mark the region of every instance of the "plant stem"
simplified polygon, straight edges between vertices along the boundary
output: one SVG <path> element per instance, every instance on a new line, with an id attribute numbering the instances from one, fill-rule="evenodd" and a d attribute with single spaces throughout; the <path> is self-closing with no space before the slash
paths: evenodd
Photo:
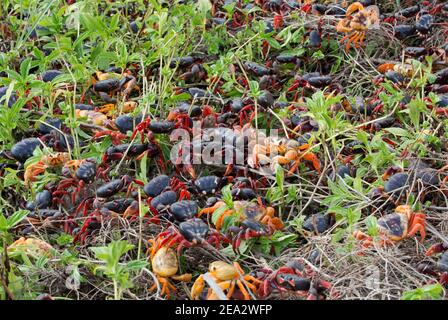
<path id="1" fill-rule="evenodd" d="M 120 300 L 119 293 L 118 284 L 116 280 L 114 278 L 113 282 L 114 286 L 114 300 Z"/>

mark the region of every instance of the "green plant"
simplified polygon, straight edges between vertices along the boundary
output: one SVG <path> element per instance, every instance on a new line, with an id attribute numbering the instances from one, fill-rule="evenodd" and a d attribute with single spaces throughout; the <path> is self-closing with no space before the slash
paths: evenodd
<path id="1" fill-rule="evenodd" d="M 12 236 L 9 232 L 9 230 L 21 222 L 25 218 L 29 211 L 25 210 L 20 210 L 15 212 L 7 218 L 3 213 L 0 213 L 0 237 L 1 241 L 0 252 L 0 297 L 12 299 L 15 295 L 15 293 L 21 291 L 21 279 L 17 276 L 12 268 L 10 260 L 8 254 L 8 246 L 11 241 Z"/>
<path id="2" fill-rule="evenodd" d="M 94 273 L 101 272 L 113 281 L 114 293 L 114 299 L 118 300 L 122 298 L 123 291 L 133 287 L 133 283 L 130 279 L 130 273 L 144 268 L 147 264 L 147 262 L 143 260 L 135 260 L 124 263 L 120 263 L 120 258 L 134 248 L 134 245 L 130 244 L 126 241 L 113 241 L 107 246 L 90 248 L 90 250 L 94 252 L 96 258 L 100 260 L 104 264 L 99 266 L 94 269 Z"/>
<path id="3" fill-rule="evenodd" d="M 438 283 L 435 284 L 427 285 L 416 289 L 404 292 L 401 298 L 403 300 L 438 300 L 442 299 L 444 292 L 443 286 Z"/>

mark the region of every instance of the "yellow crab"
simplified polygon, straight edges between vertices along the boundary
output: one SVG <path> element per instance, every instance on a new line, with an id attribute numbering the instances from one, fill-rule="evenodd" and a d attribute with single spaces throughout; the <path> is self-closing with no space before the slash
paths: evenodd
<path id="1" fill-rule="evenodd" d="M 87 118 L 88 123 L 101 126 L 107 124 L 109 119 L 106 115 L 100 112 L 95 111 L 91 110 L 83 110 L 77 109 L 76 108 L 75 113 L 76 118 Z"/>
<path id="2" fill-rule="evenodd" d="M 250 275 L 245 274 L 240 265 L 236 262 L 230 264 L 223 261 L 214 261 L 209 266 L 209 273 L 217 284 L 222 290 L 227 291 L 226 295 L 228 299 L 232 298 L 236 287 L 238 287 L 246 301 L 251 299 L 249 292 L 244 288 L 246 287 L 254 293 L 257 291 L 257 287 L 263 282 Z M 191 291 L 191 295 L 192 299 L 197 300 L 200 296 L 204 289 L 205 285 L 204 275 L 200 275 L 193 284 Z M 212 289 L 208 289 L 207 300 L 217 300 L 217 295 Z"/>
<path id="3" fill-rule="evenodd" d="M 151 259 L 152 269 L 156 276 L 158 280 L 162 285 L 161 291 L 160 295 L 165 295 L 168 300 L 171 296 L 171 292 L 176 292 L 177 290 L 173 284 L 168 280 L 171 279 L 178 281 L 187 282 L 191 282 L 192 275 L 188 274 L 176 275 L 178 271 L 179 267 L 177 255 L 173 249 L 165 247 L 161 247 L 155 252 L 151 249 Z M 154 291 L 157 287 L 156 282 L 148 291 Z"/>

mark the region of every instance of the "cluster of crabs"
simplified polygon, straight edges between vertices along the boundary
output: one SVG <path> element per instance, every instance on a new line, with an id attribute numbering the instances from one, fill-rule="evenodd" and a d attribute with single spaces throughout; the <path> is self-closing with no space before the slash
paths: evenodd
<path id="1" fill-rule="evenodd" d="M 181 296 L 193 299 L 263 299 L 287 293 L 299 298 L 324 299 L 339 297 L 330 280 L 319 272 L 322 260 L 299 256 L 291 261 L 266 267 L 254 267 L 254 258 L 241 252 L 241 246 L 269 239 L 278 232 L 297 233 L 290 223 L 297 215 L 298 207 L 282 208 L 266 196 L 280 168 L 284 173 L 285 183 L 298 184 L 306 180 L 328 191 L 329 184 L 356 178 L 356 165 L 367 161 L 369 145 L 350 135 L 334 137 L 344 142 L 337 155 L 329 153 L 317 136 L 324 124 L 310 115 L 306 100 L 319 92 L 326 98 L 341 97 L 329 107 L 331 116 L 342 116 L 370 137 L 383 130 L 402 127 L 401 118 L 383 106 L 393 88 L 404 93 L 395 108 L 405 114 L 413 96 L 420 92 L 411 84 L 422 75 L 415 61 L 424 63 L 430 58 L 433 81 L 424 87 L 425 105 L 441 121 L 448 116 L 448 40 L 441 44 L 431 40 L 436 32 L 448 34 L 448 5 L 438 1 L 427 1 L 393 12 L 374 1 L 298 1 L 274 0 L 235 1 L 214 1 L 205 28 L 223 28 L 231 36 L 261 20 L 265 21 L 266 33 L 274 33 L 279 44 L 286 40 L 280 34 L 284 28 L 294 28 L 297 17 L 319 23 L 302 23 L 306 30 L 302 45 L 306 54 L 298 55 L 285 53 L 267 41 L 260 42 L 261 62 L 234 60 L 229 68 L 235 88 L 228 88 L 229 79 L 210 73 L 210 67 L 220 58 L 204 50 L 164 61 L 173 73 L 174 90 L 168 94 L 180 98 L 165 112 L 159 107 L 164 101 L 147 102 L 142 100 L 145 83 L 157 80 L 162 68 L 161 61 L 150 65 L 130 63 L 124 68 L 114 66 L 93 72 L 83 85 L 72 83 L 65 65 L 55 60 L 52 69 L 41 72 L 31 69 L 34 80 L 52 84 L 52 113 L 47 112 L 48 101 L 29 88 L 20 93 L 5 86 L 0 88 L 1 108 L 12 108 L 22 102 L 21 113 L 33 120 L 31 128 L 16 133 L 17 141 L 1 153 L 0 176 L 4 178 L 15 172 L 22 185 L 1 189 L 2 197 L 15 202 L 30 213 L 14 230 L 19 238 L 13 246 L 30 244 L 40 233 L 69 234 L 78 248 L 92 246 L 106 227 L 118 229 L 122 218 L 137 229 L 141 222 L 147 232 L 147 258 L 157 279 L 147 289 L 169 299 L 179 294 L 180 282 L 193 283 Z M 377 217 L 377 236 L 372 236 L 360 226 L 351 236 L 362 256 L 398 244 L 418 234 L 422 246 L 426 245 L 428 216 L 422 208 L 425 203 L 437 208 L 448 195 L 444 163 L 420 158 L 411 144 L 401 150 L 401 165 L 391 165 L 376 176 L 363 177 L 371 190 L 365 197 L 374 204 L 362 212 Z M 401 46 L 393 60 L 373 59 L 377 73 L 370 84 L 374 88 L 369 96 L 352 99 L 331 72 L 335 59 L 314 60 L 313 53 L 330 51 L 329 40 L 335 37 L 345 53 L 367 50 L 369 40 L 384 28 Z M 317 236 L 331 234 L 336 222 L 336 214 L 311 199 L 301 214 L 306 216 L 295 244 L 299 246 Z M 448 284 L 448 241 L 427 244 L 426 260 L 418 266 L 419 271 L 436 278 L 443 284 Z M 181 273 L 181 258 L 186 251 L 201 254 L 206 251 L 219 258 L 209 262 L 208 269 L 198 270 L 190 267 L 190 273 Z M 220 156 L 231 150 L 230 161 L 206 164 L 192 161 L 210 147 Z M 158 27 L 142 22 L 143 16 L 137 11 L 129 27 L 131 32 L 143 37 Z M 174 152 L 174 159 L 168 155 L 178 128 L 193 138 Z M 258 134 L 259 123 L 276 126 L 282 134 L 279 138 Z M 384 135 L 385 153 L 400 146 L 398 142 Z M 30 33 L 43 47 L 48 38 L 38 36 L 41 28 Z M 431 147 L 433 142 L 424 139 L 431 132 L 422 132 L 421 143 Z M 64 95 L 73 93 L 75 102 L 68 105 Z M 216 136 L 226 143 L 215 149 Z M 258 83 L 258 93 L 253 95 L 252 82 Z M 438 262 L 428 257 L 442 253 Z M 232 251 L 231 258 L 222 254 L 222 250 Z M 69 115 L 76 120 L 75 126 L 67 120 Z M 255 137 L 256 143 L 248 144 L 246 139 Z M 229 3 L 233 6 L 232 15 L 227 11 Z M 0 75 L 7 80 L 9 73 Z"/>

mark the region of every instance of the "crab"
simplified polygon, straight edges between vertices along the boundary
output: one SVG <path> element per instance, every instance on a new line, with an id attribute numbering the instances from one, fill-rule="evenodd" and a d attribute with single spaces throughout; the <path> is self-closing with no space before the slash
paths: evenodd
<path id="1" fill-rule="evenodd" d="M 107 116 L 103 113 L 91 110 L 84 110 L 76 109 L 75 112 L 75 117 L 78 118 L 87 118 L 87 122 L 94 125 L 102 126 L 107 125 L 109 124 L 109 120 Z"/>
<path id="2" fill-rule="evenodd" d="M 85 218 L 81 226 L 73 229 L 68 229 L 70 234 L 74 234 L 73 243 L 79 243 L 83 246 L 88 238 L 94 238 L 96 232 L 101 229 L 105 223 L 111 223 L 116 224 L 121 217 L 126 218 L 131 215 L 139 212 L 139 203 L 131 198 L 120 198 L 105 202 L 99 198 L 89 197 L 80 204 L 76 210 L 76 214 L 82 210 L 82 214 Z M 66 221 L 69 223 L 68 228 L 76 223 L 72 216 Z M 116 187 L 118 181 L 113 183 Z M 123 183 L 131 183 L 127 182 L 123 181 Z M 79 216 L 76 220 L 80 220 Z"/>
<path id="3" fill-rule="evenodd" d="M 119 110 L 114 103 L 109 103 L 104 105 L 100 107 L 99 112 L 100 112 L 107 115 L 112 115 L 116 112 L 119 111 L 122 113 L 130 113 L 134 111 L 138 106 L 138 103 L 134 101 L 125 101 Z"/>
<path id="4" fill-rule="evenodd" d="M 117 215 L 104 208 L 97 208 L 87 215 L 87 209 L 84 213 L 87 217 L 82 224 L 80 228 L 77 228 L 72 232 L 74 236 L 73 240 L 73 244 L 80 243 L 81 245 L 85 244 L 87 238 L 93 236 L 94 232 L 102 227 L 104 219 L 110 219 L 112 215 Z"/>
<path id="5" fill-rule="evenodd" d="M 272 207 L 265 207 L 259 198 L 257 203 L 246 201 L 233 201 L 233 208 L 224 208 L 228 205 L 223 201 L 218 201 L 211 207 L 202 209 L 198 215 L 199 217 L 204 214 L 212 214 L 218 210 L 223 210 L 216 221 L 215 226 L 218 231 L 222 229 L 225 218 L 236 214 L 239 220 L 243 221 L 248 219 L 257 221 L 264 225 L 271 227 L 275 230 L 283 229 L 283 223 L 279 217 L 275 217 L 275 209 Z"/>
<path id="6" fill-rule="evenodd" d="M 59 197 L 59 201 L 61 197 L 71 194 L 71 199 L 74 204 L 76 201 L 76 197 L 84 187 L 88 184 L 93 182 L 95 178 L 97 178 L 101 175 L 103 179 L 107 181 L 108 179 L 105 172 L 102 168 L 97 168 L 96 161 L 92 158 L 86 159 L 79 159 L 67 161 L 62 168 L 62 174 L 68 177 L 59 182 L 55 192 L 53 192 L 53 196 Z M 68 191 L 71 187 L 75 187 L 74 192 L 70 192 Z"/>
<path id="7" fill-rule="evenodd" d="M 110 137 L 113 144 L 116 145 L 120 145 L 125 138 L 127 137 L 126 135 L 114 130 L 104 130 L 95 132 L 92 138 L 93 141 L 96 141 L 105 137 Z"/>
<path id="8" fill-rule="evenodd" d="M 191 196 L 187 189 L 185 184 L 176 177 L 169 178 L 168 176 L 164 175 L 160 175 L 152 179 L 144 186 L 143 190 L 148 197 L 146 200 L 146 204 L 148 205 L 150 210 L 155 217 L 151 220 L 156 223 L 159 219 L 159 211 L 166 209 L 171 205 L 178 201 L 185 199 L 189 200 Z"/>
<path id="9" fill-rule="evenodd" d="M 26 186 L 29 186 L 31 182 L 36 181 L 36 176 L 44 172 L 51 167 L 59 167 L 63 165 L 68 162 L 70 157 L 68 153 L 64 152 L 57 152 L 59 153 L 50 154 L 42 156 L 38 161 L 27 166 L 24 175 L 24 181 Z"/>
<path id="10" fill-rule="evenodd" d="M 214 243 L 217 249 L 220 247 L 221 241 L 229 242 L 226 238 L 221 235 L 217 230 L 208 228 L 210 227 L 200 219 L 195 218 L 179 223 L 179 230 L 174 225 L 161 233 L 154 239 L 150 239 L 148 242 L 152 244 L 151 249 L 153 253 L 162 247 L 166 247 L 170 248 L 177 245 L 177 253 L 181 254 L 182 248 L 187 247 L 199 246 Z"/>
<path id="11" fill-rule="evenodd" d="M 424 265 L 424 271 L 429 271 L 435 275 L 440 276 L 439 283 L 444 284 L 444 285 L 448 284 L 448 243 L 438 243 L 433 245 L 429 248 L 425 254 L 428 257 L 438 253 L 442 253 L 439 258 L 438 263 L 432 263 L 428 265 Z"/>
<path id="12" fill-rule="evenodd" d="M 216 283 L 222 290 L 226 290 L 226 295 L 228 299 L 232 298 L 235 292 L 235 287 L 238 287 L 243 296 L 244 300 L 250 300 L 251 297 L 246 287 L 254 294 L 257 292 L 259 286 L 262 282 L 254 277 L 245 273 L 237 262 L 230 264 L 223 261 L 215 261 L 209 264 L 209 273 Z M 191 291 L 191 298 L 197 301 L 205 288 L 204 275 L 200 275 L 193 284 Z M 207 300 L 217 300 L 216 293 L 210 288 L 207 293 Z"/>
<path id="13" fill-rule="evenodd" d="M 33 256 L 42 256 L 51 257 L 54 249 L 51 245 L 44 241 L 39 239 L 33 238 L 29 238 L 21 237 L 10 245 L 7 249 L 9 254 L 14 254 L 14 252 L 24 252 L 28 255 Z"/>
<path id="14" fill-rule="evenodd" d="M 267 297 L 272 293 L 273 289 L 278 290 L 281 295 L 286 292 L 293 292 L 295 295 L 306 298 L 308 300 L 320 300 L 326 298 L 326 291 L 331 288 L 331 283 L 318 279 L 309 266 L 297 260 L 293 260 L 276 270 L 265 268 L 257 272 L 257 277 L 263 280 L 263 282 L 258 291 L 259 296 L 263 298 Z"/>
<path id="15" fill-rule="evenodd" d="M 346 34 L 341 40 L 341 42 L 346 41 L 346 52 L 350 49 L 352 42 L 355 48 L 359 48 L 362 46 L 366 31 L 379 25 L 379 10 L 377 6 L 369 6 L 366 8 L 359 2 L 355 2 L 348 7 L 346 13 L 346 17 L 339 21 L 336 27 L 337 32 L 345 33 Z"/>
<path id="16" fill-rule="evenodd" d="M 420 212 L 414 212 L 409 205 L 401 205 L 396 207 L 394 212 L 386 215 L 378 219 L 377 225 L 381 240 L 380 243 L 381 246 L 394 243 L 409 237 L 413 237 L 418 231 L 420 234 L 420 242 L 423 242 L 426 236 L 426 232 L 425 228 L 426 222 L 426 217 L 424 213 Z M 360 231 L 355 231 L 353 234 L 356 239 L 362 241 L 362 247 L 367 248 L 373 245 L 373 241 L 372 237 Z"/>
<path id="17" fill-rule="evenodd" d="M 232 246 L 235 251 L 239 248 L 242 239 L 257 238 L 261 236 L 268 236 L 273 235 L 274 231 L 283 229 L 284 225 L 280 218 L 276 217 L 274 208 L 270 207 L 266 207 L 261 203 L 261 199 L 259 198 L 257 203 L 246 201 L 234 201 L 231 209 L 222 201 L 218 201 L 211 207 L 201 210 L 198 215 L 200 216 L 204 214 L 212 214 L 221 209 L 221 213 L 215 222 L 215 227 L 220 231 L 223 227 L 225 218 L 236 215 L 238 225 L 233 225 L 227 228 L 227 231 L 232 235 Z"/>
<path id="18" fill-rule="evenodd" d="M 106 199 L 111 197 L 125 190 L 128 197 L 133 189 L 135 184 L 137 185 L 144 186 L 143 182 L 128 175 L 125 175 L 120 178 L 115 179 L 111 180 L 100 186 L 96 190 L 96 197 L 94 196 L 85 197 L 77 207 L 76 212 L 77 213 L 82 211 L 84 217 L 86 216 L 88 211 L 93 207 L 91 206 L 98 208 L 98 204 L 101 203 L 100 199 Z"/>
<path id="19" fill-rule="evenodd" d="M 178 259 L 176 254 L 174 250 L 170 248 L 165 247 L 161 247 L 155 252 L 153 252 L 154 248 L 152 248 L 151 257 L 152 255 L 151 261 L 152 269 L 156 276 L 158 280 L 162 285 L 160 294 L 165 295 L 168 300 L 171 296 L 171 292 L 176 292 L 177 290 L 174 285 L 170 281 L 170 279 L 183 282 L 191 282 L 192 274 L 185 274 L 177 275 L 179 267 Z M 154 283 L 152 287 L 148 291 L 154 291 L 157 287 L 157 283 Z"/>
<path id="20" fill-rule="evenodd" d="M 310 161 L 314 169 L 319 173 L 321 172 L 321 166 L 319 160 L 315 154 L 310 151 L 311 146 L 307 143 L 301 143 L 297 140 L 281 138 L 283 139 L 264 138 L 262 143 L 255 144 L 252 150 L 252 155 L 248 160 L 249 166 L 256 168 L 269 164 L 270 170 L 274 172 L 277 165 L 284 166 L 290 165 L 288 171 L 287 175 L 290 175 L 297 171 L 302 159 L 305 160 Z"/>
<path id="21" fill-rule="evenodd" d="M 97 72 L 92 78 L 93 90 L 100 95 L 102 99 L 106 101 L 106 102 L 113 101 L 112 95 L 118 91 L 120 91 L 124 97 L 128 97 L 131 92 L 135 90 L 139 92 L 141 91 L 137 84 L 137 79 L 132 74 L 130 70 L 126 70 L 120 75 L 112 73 L 107 73 Z"/>

